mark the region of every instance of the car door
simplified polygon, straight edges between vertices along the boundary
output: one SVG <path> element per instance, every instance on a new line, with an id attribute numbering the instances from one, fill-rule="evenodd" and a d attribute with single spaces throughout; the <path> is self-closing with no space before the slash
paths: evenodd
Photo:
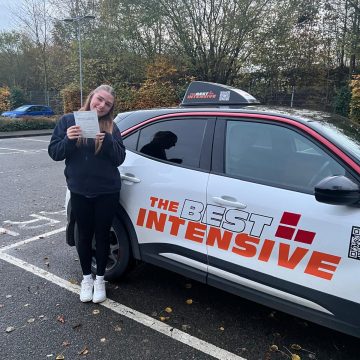
<path id="1" fill-rule="evenodd" d="M 207 197 L 208 209 L 206 218 L 210 227 L 207 240 L 209 260 L 209 283 L 231 290 L 249 298 L 312 320 L 317 316 L 320 323 L 326 315 L 340 324 L 347 323 L 360 327 L 360 320 L 352 315 L 360 310 L 359 285 L 353 283 L 352 278 L 359 270 L 360 253 L 358 244 L 360 231 L 360 211 L 358 207 L 328 205 L 317 201 L 313 194 L 315 184 L 328 175 L 345 175 L 356 181 L 345 166 L 332 153 L 315 140 L 295 127 L 289 127 L 280 122 L 266 122 L 259 114 L 259 119 L 233 118 L 218 118 L 215 139 L 222 139 L 214 144 L 213 171 L 209 178 Z"/>
<path id="2" fill-rule="evenodd" d="M 121 204 L 130 217 L 134 226 L 140 248 L 141 258 L 146 261 L 193 277 L 205 283 L 207 271 L 207 257 L 205 239 L 206 225 L 198 223 L 206 202 L 206 187 L 209 175 L 211 138 L 215 122 L 203 117 L 181 117 L 162 121 L 150 122 L 124 138 L 124 143 L 127 149 L 126 160 L 119 168 L 123 183 L 121 193 Z"/>

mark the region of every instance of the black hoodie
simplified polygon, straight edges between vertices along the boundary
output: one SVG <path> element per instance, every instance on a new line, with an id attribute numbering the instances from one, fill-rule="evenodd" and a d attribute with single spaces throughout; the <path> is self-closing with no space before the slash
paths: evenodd
<path id="1" fill-rule="evenodd" d="M 117 168 L 122 164 L 126 156 L 125 149 L 120 132 L 115 123 L 112 134 L 106 133 L 102 145 L 101 149 L 95 156 L 95 143 L 94 139 L 87 139 L 86 144 L 76 145 L 77 140 L 71 140 L 66 136 L 67 129 L 71 126 L 75 125 L 74 114 L 66 114 L 60 119 L 53 132 L 50 143 L 48 147 L 48 152 L 51 158 L 56 161 L 61 161 L 65 159 L 65 175 L 68 187 L 70 191 L 78 194 L 91 197 L 103 194 L 118 192 L 121 187 L 121 181 L 119 172 Z"/>

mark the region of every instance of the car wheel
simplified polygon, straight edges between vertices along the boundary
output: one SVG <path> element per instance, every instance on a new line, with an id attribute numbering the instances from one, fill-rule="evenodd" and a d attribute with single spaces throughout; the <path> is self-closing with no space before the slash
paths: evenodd
<path id="1" fill-rule="evenodd" d="M 122 223 L 118 218 L 114 218 L 114 220 L 110 232 L 110 248 L 105 274 L 105 280 L 115 280 L 121 277 L 125 273 L 129 266 L 130 262 L 130 248 L 128 235 Z M 93 274 L 96 274 L 97 269 L 96 265 L 95 252 L 95 237 L 92 240 L 92 260 L 91 269 Z M 78 250 L 78 240 L 79 238 L 77 224 L 75 224 L 75 245 Z"/>

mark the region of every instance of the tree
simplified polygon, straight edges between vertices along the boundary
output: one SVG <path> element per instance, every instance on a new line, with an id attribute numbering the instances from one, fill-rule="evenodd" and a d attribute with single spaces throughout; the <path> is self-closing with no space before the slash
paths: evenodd
<path id="1" fill-rule="evenodd" d="M 24 28 L 34 43 L 36 48 L 40 73 L 43 78 L 40 82 L 43 86 L 44 94 L 44 99 L 47 104 L 49 102 L 48 97 L 49 80 L 48 71 L 49 61 L 47 51 L 48 53 L 49 42 L 50 14 L 48 10 L 48 5 L 46 0 L 24 0 L 21 7 L 21 11 L 16 14 L 20 22 L 23 24 Z"/>

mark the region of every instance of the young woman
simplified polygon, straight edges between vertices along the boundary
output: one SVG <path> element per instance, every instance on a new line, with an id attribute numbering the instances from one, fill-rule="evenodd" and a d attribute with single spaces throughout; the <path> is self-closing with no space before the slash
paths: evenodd
<path id="1" fill-rule="evenodd" d="M 117 167 L 122 164 L 125 158 L 125 151 L 120 132 L 113 121 L 113 114 L 115 95 L 111 86 L 101 85 L 91 92 L 81 110 L 85 111 L 92 110 L 97 112 L 100 131 L 94 139 L 86 139 L 81 136 L 81 128 L 75 124 L 74 114 L 67 114 L 62 117 L 55 128 L 48 148 L 48 152 L 51 158 L 56 161 L 65 160 L 65 175 L 68 187 L 71 193 L 71 206 L 79 231 L 78 253 L 83 274 L 81 285 L 80 301 L 85 302 L 91 301 L 98 303 L 106 300 L 106 293 L 104 276 L 110 244 L 110 230 L 119 199 L 121 184 L 120 174 Z M 92 246 L 93 235 L 95 236 L 96 246 L 96 267 L 97 271 L 95 282 L 91 274 Z"/>

